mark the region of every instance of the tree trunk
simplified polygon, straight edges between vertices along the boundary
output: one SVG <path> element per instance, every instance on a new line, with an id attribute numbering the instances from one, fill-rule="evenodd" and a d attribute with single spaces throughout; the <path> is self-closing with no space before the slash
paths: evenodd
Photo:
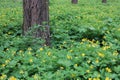
<path id="1" fill-rule="evenodd" d="M 37 29 L 34 33 L 36 34 L 32 34 L 36 37 L 40 37 L 40 38 L 45 40 L 47 42 L 44 44 L 49 45 L 50 45 L 50 38 L 49 23 L 49 14 L 48 1 L 50 0 L 23 0 L 23 32 L 24 36 L 29 30 L 31 26 L 32 27 L 35 25 L 40 25 L 40 29 Z"/>
<path id="2" fill-rule="evenodd" d="M 106 3 L 108 1 L 106 0 L 102 0 L 102 3 Z"/>
<path id="3" fill-rule="evenodd" d="M 73 0 L 71 1 L 73 4 L 77 4 L 78 2 L 78 0 Z"/>

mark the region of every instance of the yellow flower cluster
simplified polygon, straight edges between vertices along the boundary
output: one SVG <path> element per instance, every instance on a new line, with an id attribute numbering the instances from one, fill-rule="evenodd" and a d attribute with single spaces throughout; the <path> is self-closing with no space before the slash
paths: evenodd
<path id="1" fill-rule="evenodd" d="M 0 75 L 0 80 L 5 80 L 7 76 L 4 74 L 3 73 L 1 77 Z"/>
<path id="2" fill-rule="evenodd" d="M 98 77 L 96 78 L 88 78 L 88 80 L 102 80 Z M 113 80 L 111 79 L 108 77 L 107 77 L 103 80 Z"/>
<path id="3" fill-rule="evenodd" d="M 7 80 L 17 80 L 17 78 L 16 78 L 13 76 L 12 76 Z"/>
<path id="4" fill-rule="evenodd" d="M 98 56 L 102 57 L 106 56 L 102 53 L 98 52 Z"/>
<path id="5" fill-rule="evenodd" d="M 82 42 L 87 41 L 89 40 L 87 38 L 83 38 L 82 41 Z"/>
<path id="6" fill-rule="evenodd" d="M 88 80 L 100 80 L 100 78 L 88 78 Z"/>
<path id="7" fill-rule="evenodd" d="M 4 61 L 6 62 L 1 65 L 3 67 L 5 67 L 8 63 L 9 65 L 9 63 L 11 59 L 8 59 Z"/>
<path id="8" fill-rule="evenodd" d="M 112 70 L 111 69 L 107 67 L 107 68 L 104 69 L 108 72 L 112 72 Z"/>
<path id="9" fill-rule="evenodd" d="M 117 50 L 116 52 L 115 50 L 113 53 L 113 56 L 117 56 L 118 54 Z"/>
<path id="10" fill-rule="evenodd" d="M 102 49 L 105 50 L 109 49 L 111 47 L 109 46 L 103 46 Z"/>
<path id="11" fill-rule="evenodd" d="M 113 80 L 108 77 L 106 77 L 105 80 Z"/>
<path id="12" fill-rule="evenodd" d="M 67 54 L 67 59 L 72 59 L 72 56 L 68 55 Z"/>

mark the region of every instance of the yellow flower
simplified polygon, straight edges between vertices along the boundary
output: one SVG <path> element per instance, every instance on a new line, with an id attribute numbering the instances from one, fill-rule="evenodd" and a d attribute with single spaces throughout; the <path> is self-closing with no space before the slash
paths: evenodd
<path id="1" fill-rule="evenodd" d="M 16 78 L 13 76 L 12 76 L 7 80 L 17 80 L 17 78 Z"/>
<path id="2" fill-rule="evenodd" d="M 114 62 L 117 60 L 113 59 L 111 60 Z"/>
<path id="3" fill-rule="evenodd" d="M 13 32 L 8 32 L 8 34 L 11 34 Z M 5 26 L 6 26 L 6 25 L 5 24 Z"/>
<path id="4" fill-rule="evenodd" d="M 101 48 L 104 50 L 106 50 L 110 48 L 110 46 L 105 46 Z"/>
<path id="5" fill-rule="evenodd" d="M 103 50 L 106 50 L 106 47 L 102 47 Z"/>
<path id="6" fill-rule="evenodd" d="M 47 61 L 45 60 L 41 61 L 45 63 Z"/>
<path id="7" fill-rule="evenodd" d="M 73 50 L 68 51 L 71 52 L 73 52 Z"/>
<path id="8" fill-rule="evenodd" d="M 18 73 L 23 74 L 25 72 L 22 70 Z"/>
<path id="9" fill-rule="evenodd" d="M 91 70 L 86 70 L 87 73 L 91 72 L 89 71 Z"/>
<path id="10" fill-rule="evenodd" d="M 28 50 L 31 51 L 33 49 L 29 47 Z"/>
<path id="11" fill-rule="evenodd" d="M 75 67 L 79 66 L 77 65 L 79 64 L 74 64 Z"/>
<path id="12" fill-rule="evenodd" d="M 88 80 L 92 80 L 92 78 L 88 78 Z"/>
<path id="13" fill-rule="evenodd" d="M 104 39 L 106 39 L 106 36 L 103 36 Z"/>
<path id="14" fill-rule="evenodd" d="M 47 55 L 50 56 L 51 54 L 51 52 L 48 52 Z"/>
<path id="15" fill-rule="evenodd" d="M 115 50 L 113 53 L 113 56 L 117 56 L 118 54 L 117 50 L 116 52 Z"/>
<path id="16" fill-rule="evenodd" d="M 72 59 L 72 56 L 68 55 L 67 54 L 67 59 Z"/>
<path id="17" fill-rule="evenodd" d="M 32 63 L 33 61 L 34 60 L 30 59 L 29 62 Z"/>
<path id="18" fill-rule="evenodd" d="M 99 74 L 97 75 L 98 79 L 101 75 Z"/>
<path id="19" fill-rule="evenodd" d="M 99 63 L 99 60 L 97 58 L 95 62 L 98 63 Z"/>
<path id="20" fill-rule="evenodd" d="M 80 44 L 83 44 L 83 42 L 80 42 Z"/>
<path id="21" fill-rule="evenodd" d="M 5 50 L 10 50 L 8 48 Z"/>
<path id="22" fill-rule="evenodd" d="M 107 72 L 112 72 L 112 70 L 111 69 L 107 67 L 108 68 L 105 68 Z"/>
<path id="23" fill-rule="evenodd" d="M 73 72 L 73 74 L 71 74 L 72 78 L 74 78 L 76 76 Z"/>
<path id="24" fill-rule="evenodd" d="M 104 41 L 102 41 L 102 44 L 105 45 L 107 43 Z"/>
<path id="25" fill-rule="evenodd" d="M 98 80 L 95 78 L 93 78 L 93 80 Z"/>
<path id="26" fill-rule="evenodd" d="M 22 53 L 24 51 L 21 50 L 18 52 Z"/>
<path id="27" fill-rule="evenodd" d="M 60 67 L 61 70 L 65 69 L 63 68 L 65 67 Z"/>
<path id="28" fill-rule="evenodd" d="M 40 48 L 40 51 L 43 51 L 43 48 Z"/>
<path id="29" fill-rule="evenodd" d="M 113 80 L 108 77 L 106 77 L 105 80 Z"/>
<path id="30" fill-rule="evenodd" d="M 87 38 L 83 38 L 82 41 L 82 42 L 87 41 Z"/>
<path id="31" fill-rule="evenodd" d="M 93 78 L 93 80 L 100 80 L 100 78 Z"/>
<path id="32" fill-rule="evenodd" d="M 66 41 L 64 41 L 63 44 L 66 44 Z"/>
<path id="33" fill-rule="evenodd" d="M 39 78 L 37 74 L 36 74 L 32 77 L 36 80 L 38 80 L 38 78 Z"/>
<path id="34" fill-rule="evenodd" d="M 30 55 L 31 53 L 29 50 L 28 54 Z"/>
<path id="35" fill-rule="evenodd" d="M 84 58 L 85 54 L 84 53 L 81 54 Z"/>
<path id="36" fill-rule="evenodd" d="M 92 61 L 88 60 L 87 63 L 90 63 Z"/>
<path id="37" fill-rule="evenodd" d="M 5 67 L 5 64 L 2 64 L 2 67 Z"/>
<path id="38" fill-rule="evenodd" d="M 11 60 L 6 60 L 5 62 L 7 65 L 10 61 Z"/>
<path id="39" fill-rule="evenodd" d="M 92 43 L 92 47 L 96 47 L 97 45 L 98 44 Z"/>
<path id="40" fill-rule="evenodd" d="M 88 44 L 87 47 L 91 47 L 93 45 Z"/>
<path id="41" fill-rule="evenodd" d="M 99 63 L 99 60 L 97 58 L 95 62 L 98 63 Z"/>
<path id="42" fill-rule="evenodd" d="M 95 67 L 92 65 L 91 64 L 90 69 L 93 69 Z"/>
<path id="43" fill-rule="evenodd" d="M 98 55 L 98 56 L 102 57 L 106 56 L 104 54 L 99 52 Z"/>

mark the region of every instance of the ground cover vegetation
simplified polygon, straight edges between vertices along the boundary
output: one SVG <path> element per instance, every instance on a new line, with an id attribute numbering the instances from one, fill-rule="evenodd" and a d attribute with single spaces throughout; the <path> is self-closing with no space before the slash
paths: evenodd
<path id="1" fill-rule="evenodd" d="M 0 7 L 0 80 L 120 80 L 120 24 L 120 0 L 109 0 L 106 4 L 102 4 L 100 0 L 79 0 L 79 3 L 75 5 L 68 0 L 50 0 L 49 9 L 50 7 L 50 19 L 51 45 L 50 47 L 41 45 L 40 44 L 44 42 L 38 38 L 34 39 L 30 34 L 35 31 L 34 29 L 30 30 L 26 36 L 22 36 L 22 28 L 21 30 L 22 22 L 22 1 L 16 0 L 18 1 L 12 0 L 1 0 Z M 33 27 L 38 29 L 38 26 Z"/>

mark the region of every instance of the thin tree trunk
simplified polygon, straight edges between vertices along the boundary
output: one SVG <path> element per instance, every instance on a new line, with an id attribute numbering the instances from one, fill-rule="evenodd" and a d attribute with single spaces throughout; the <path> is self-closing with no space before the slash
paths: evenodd
<path id="1" fill-rule="evenodd" d="M 102 3 L 106 3 L 108 1 L 106 0 L 102 0 Z"/>
<path id="2" fill-rule="evenodd" d="M 24 35 L 28 32 L 29 28 L 35 26 L 33 25 L 38 25 L 42 26 L 40 28 L 42 29 L 36 29 L 38 30 L 34 33 L 36 34 L 32 34 L 36 37 L 39 37 L 45 40 L 47 42 L 44 44 L 49 45 L 50 45 L 50 38 L 49 23 L 49 14 L 48 1 L 50 0 L 23 0 L 23 33 Z"/>
<path id="3" fill-rule="evenodd" d="M 73 4 L 77 4 L 78 2 L 78 0 L 73 0 L 71 1 Z"/>

